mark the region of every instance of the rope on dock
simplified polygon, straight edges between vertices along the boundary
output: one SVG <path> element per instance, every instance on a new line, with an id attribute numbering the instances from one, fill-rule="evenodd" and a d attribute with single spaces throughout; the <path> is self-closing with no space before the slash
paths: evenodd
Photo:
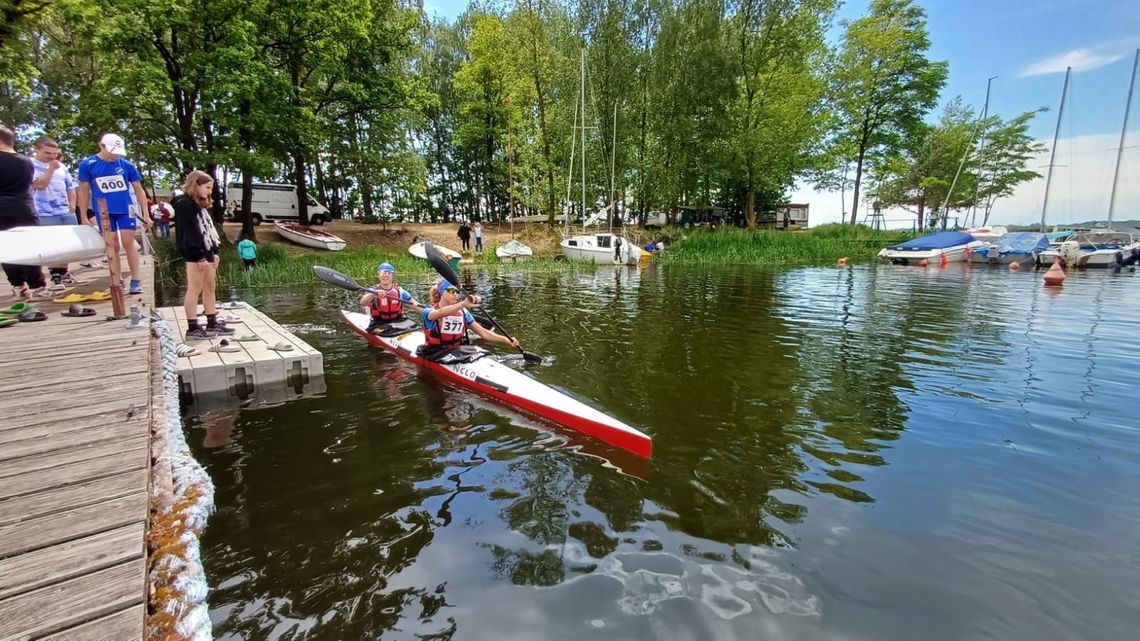
<path id="1" fill-rule="evenodd" d="M 172 505 L 153 518 L 147 535 L 149 552 L 148 572 L 151 588 L 151 605 L 148 615 L 148 638 L 175 641 L 212 641 L 212 631 L 207 602 L 209 588 L 201 562 L 199 538 L 214 507 L 214 486 L 206 471 L 194 458 L 185 440 L 180 414 L 176 343 L 171 325 L 156 313 L 151 326 L 158 340 L 163 373 L 163 388 L 166 409 L 165 416 L 174 499 Z"/>

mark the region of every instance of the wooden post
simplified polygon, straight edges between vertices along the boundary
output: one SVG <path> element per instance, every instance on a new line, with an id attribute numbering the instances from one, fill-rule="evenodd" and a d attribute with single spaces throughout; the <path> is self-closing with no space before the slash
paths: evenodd
<path id="1" fill-rule="evenodd" d="M 126 317 L 125 300 L 121 285 L 121 269 L 119 252 L 116 247 L 115 233 L 111 228 L 109 215 L 105 198 L 97 198 L 97 208 L 105 245 L 105 252 L 107 257 L 110 276 L 110 290 L 112 306 L 112 316 L 117 319 Z"/>

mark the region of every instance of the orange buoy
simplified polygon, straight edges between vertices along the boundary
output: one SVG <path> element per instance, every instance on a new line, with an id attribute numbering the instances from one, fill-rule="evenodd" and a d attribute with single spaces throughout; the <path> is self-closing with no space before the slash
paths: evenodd
<path id="1" fill-rule="evenodd" d="M 922 259 L 916 264 L 920 267 L 927 267 L 928 263 L 926 259 Z"/>
<path id="2" fill-rule="evenodd" d="M 837 264 L 838 267 L 847 267 L 848 257 L 843 257 L 838 259 Z"/>
<path id="3" fill-rule="evenodd" d="M 1008 266 L 1010 271 L 1015 272 L 1020 271 L 1021 267 L 1020 268 L 1020 263 L 1016 261 L 1011 261 Z"/>
<path id="4" fill-rule="evenodd" d="M 940 267 L 944 268 L 947 266 L 948 262 L 948 258 L 947 254 L 943 252 L 943 253 L 940 254 Z"/>
<path id="5" fill-rule="evenodd" d="M 1061 261 L 1059 257 L 1056 257 L 1053 264 L 1044 276 L 1044 284 L 1048 287 L 1060 287 L 1067 276 L 1061 266 Z"/>

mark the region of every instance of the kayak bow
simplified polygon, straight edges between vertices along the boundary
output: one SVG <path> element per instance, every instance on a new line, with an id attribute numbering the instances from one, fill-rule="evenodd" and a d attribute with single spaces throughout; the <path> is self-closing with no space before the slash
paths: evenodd
<path id="1" fill-rule="evenodd" d="M 423 331 L 417 330 L 393 337 L 384 337 L 366 332 L 370 318 L 364 313 L 341 311 L 342 315 L 350 327 L 365 338 L 370 344 L 387 349 L 397 355 L 446 379 L 595 438 L 648 459 L 653 451 L 650 437 L 636 429 L 489 357 L 481 358 L 473 362 L 446 365 L 426 360 L 416 355 L 416 350 L 425 340 Z"/>

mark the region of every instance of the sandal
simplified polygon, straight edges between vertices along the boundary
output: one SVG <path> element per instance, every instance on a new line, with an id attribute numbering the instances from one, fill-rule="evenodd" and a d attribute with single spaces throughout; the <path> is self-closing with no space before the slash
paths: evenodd
<path id="1" fill-rule="evenodd" d="M 198 355 L 200 354 L 197 349 L 192 346 L 185 343 L 181 343 L 176 348 L 176 353 L 178 357 L 188 357 Z"/>
<path id="2" fill-rule="evenodd" d="M 47 315 L 35 308 L 29 308 L 21 313 L 17 317 L 20 322 L 35 322 L 47 320 Z"/>
<path id="3" fill-rule="evenodd" d="M 58 304 L 69 304 L 87 302 L 91 300 L 91 296 L 78 293 L 73 293 L 63 297 L 53 299 L 52 302 Z"/>
<path id="4" fill-rule="evenodd" d="M 242 351 L 241 348 L 231 344 L 226 339 L 222 339 L 218 344 L 210 347 L 207 351 L 222 353 L 233 353 Z"/>
<path id="5" fill-rule="evenodd" d="M 4 317 L 0 319 L 0 328 L 8 327 L 16 324 L 19 322 L 17 319 Z"/>
<path id="6" fill-rule="evenodd" d="M 268 347 L 271 350 L 284 352 L 285 351 L 293 351 L 293 346 L 289 343 L 283 341 Z"/>
<path id="7" fill-rule="evenodd" d="M 222 318 L 218 318 L 217 322 L 225 324 L 235 324 L 243 322 L 240 316 L 231 313 Z"/>
<path id="8" fill-rule="evenodd" d="M 26 302 L 17 302 L 10 306 L 5 308 L 0 308 L 0 314 L 13 315 L 19 315 L 31 307 Z"/>
<path id="9" fill-rule="evenodd" d="M 67 311 L 60 312 L 61 316 L 68 317 L 87 317 L 96 315 L 96 310 L 82 306 L 78 304 L 71 304 Z"/>
<path id="10" fill-rule="evenodd" d="M 255 335 L 251 334 L 245 334 L 235 338 L 234 341 L 245 342 L 254 342 L 260 341 L 264 340 Z"/>
<path id="11" fill-rule="evenodd" d="M 106 301 L 111 299 L 111 294 L 106 291 L 101 290 L 91 293 L 88 297 L 88 301 L 98 302 L 101 301 Z"/>

